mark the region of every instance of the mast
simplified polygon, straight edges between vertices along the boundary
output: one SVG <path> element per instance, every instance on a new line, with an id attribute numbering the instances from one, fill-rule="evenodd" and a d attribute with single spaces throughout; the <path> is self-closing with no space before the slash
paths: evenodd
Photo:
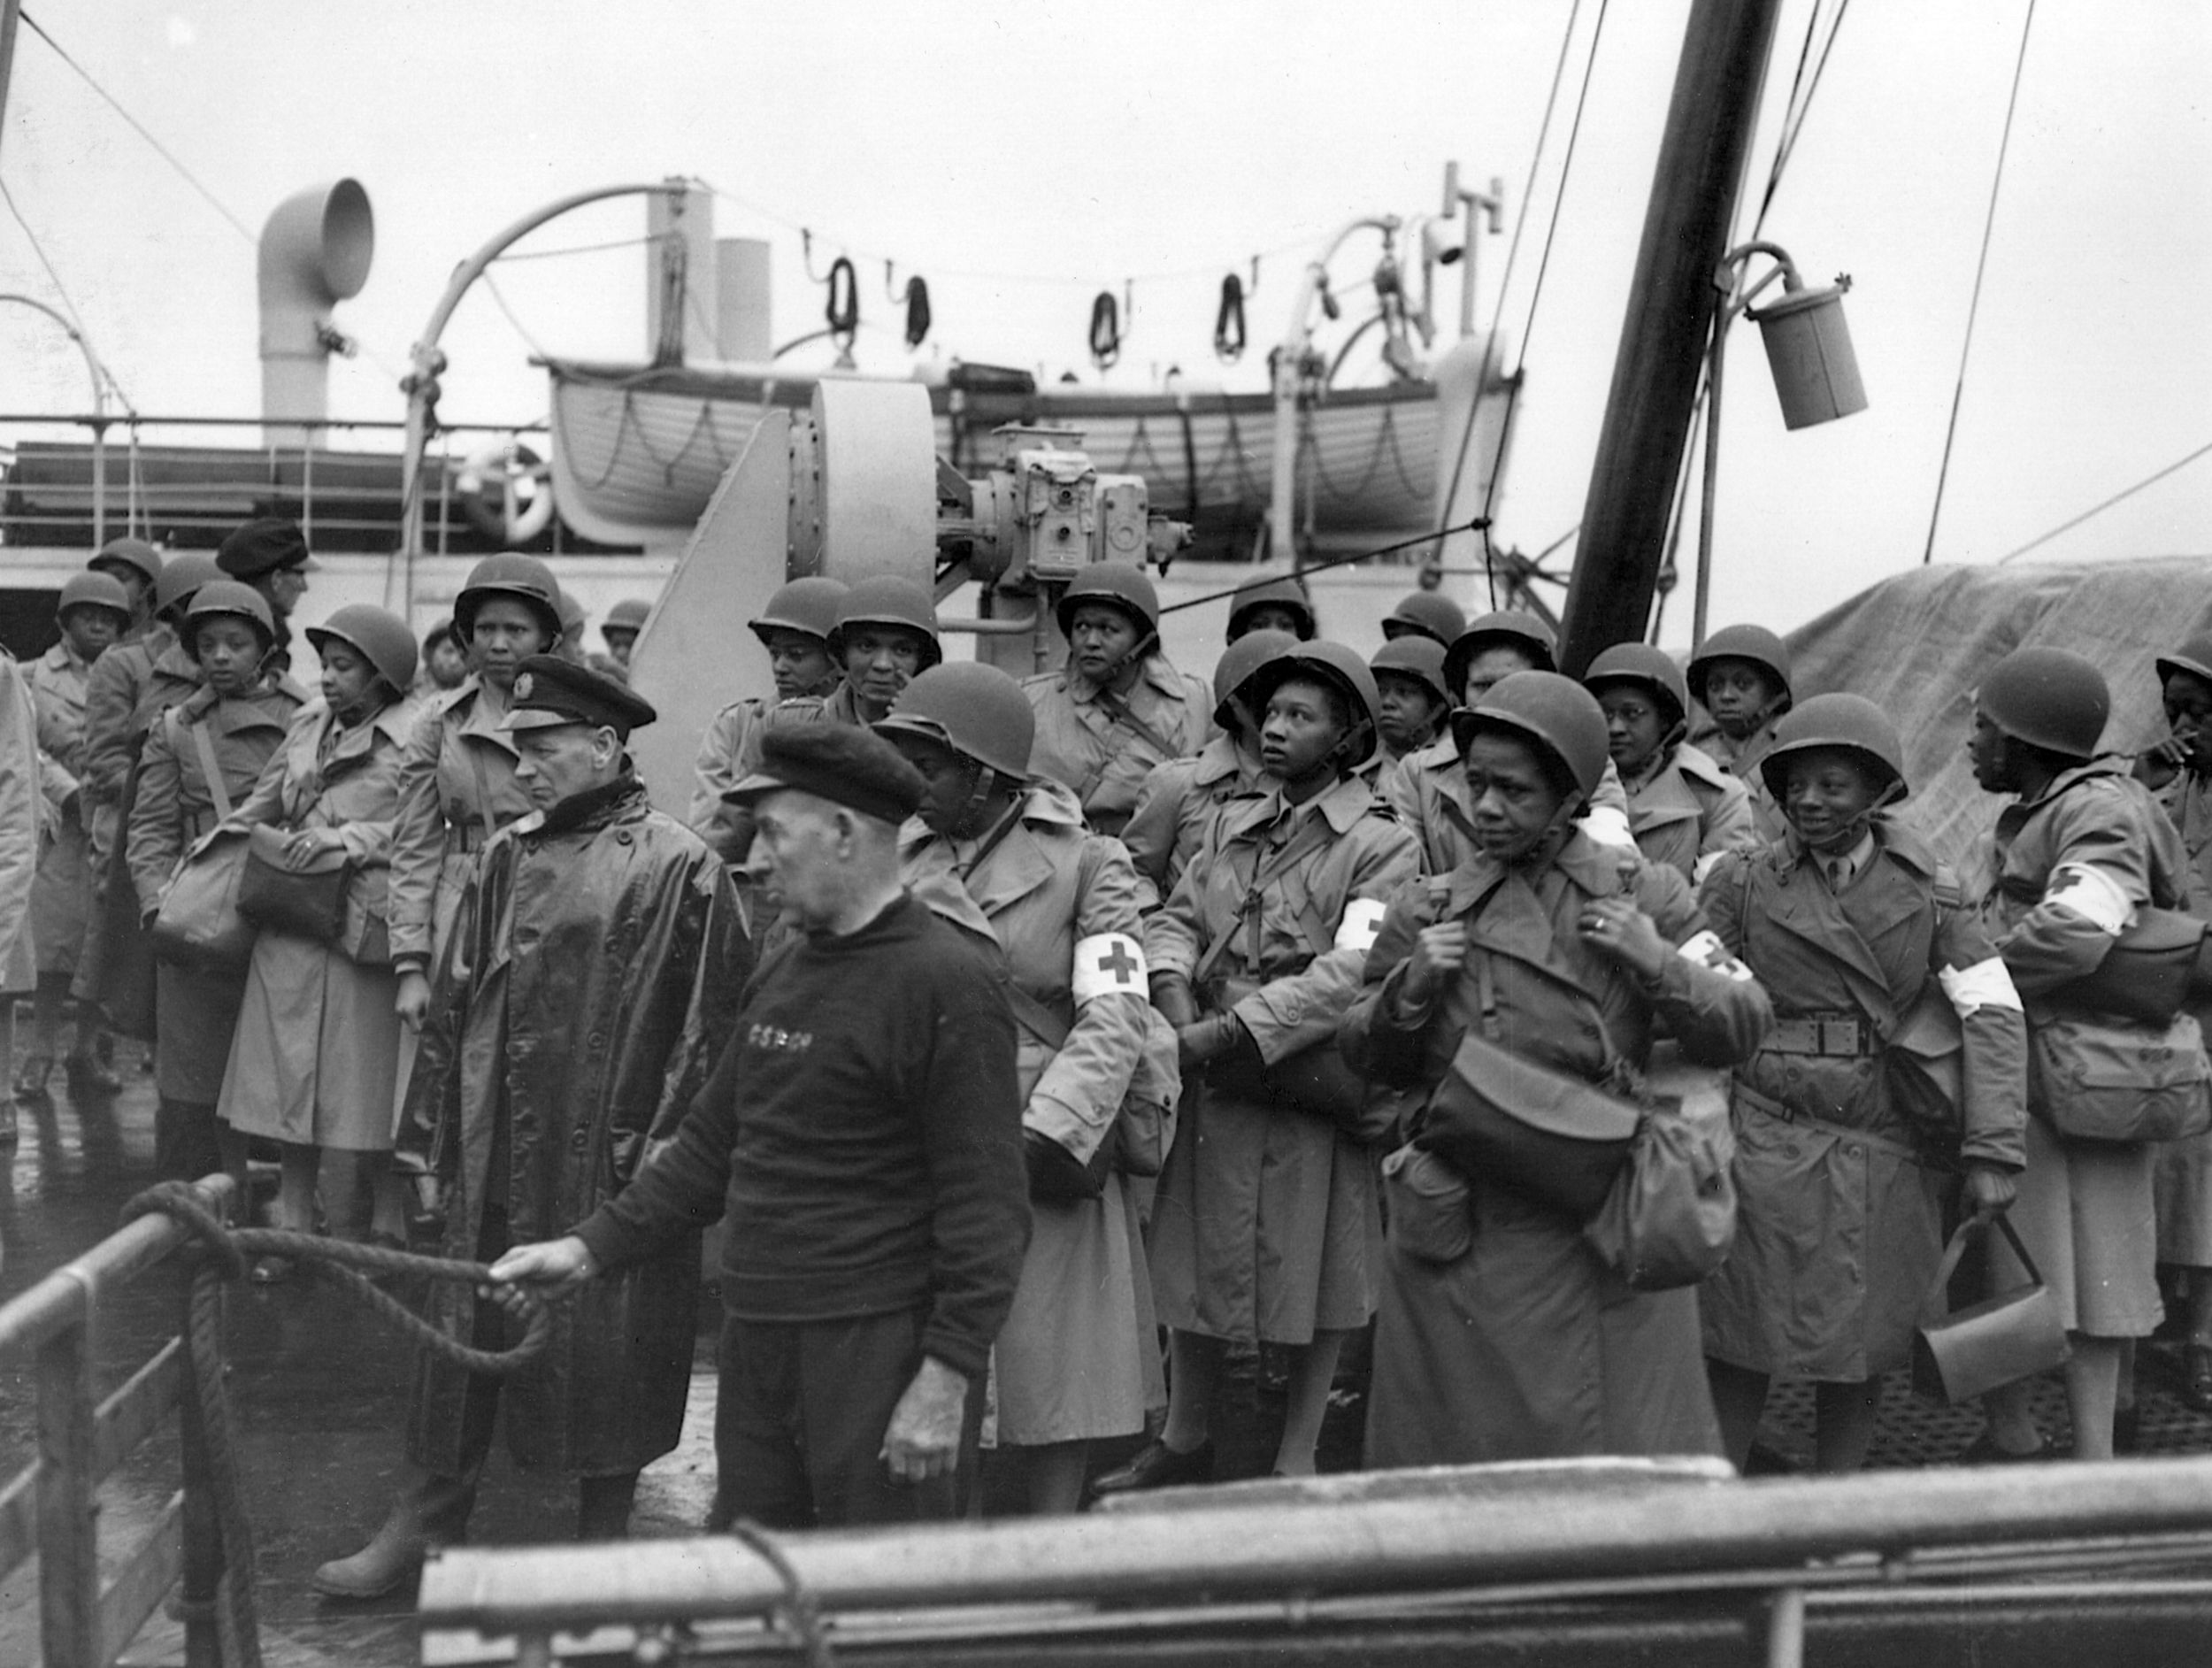
<path id="1" fill-rule="evenodd" d="M 0 0 L 0 139 L 4 137 L 7 103 L 20 12 L 20 0 Z"/>
<path id="2" fill-rule="evenodd" d="M 1693 0 L 1655 175 L 1617 361 L 1581 525 L 1578 552 L 1563 610 L 1561 668 L 1576 675 L 1603 648 L 1645 635 L 1684 443 L 1688 436 L 1701 358 L 1718 297 L 1712 278 L 1726 243 L 1778 12 L 1778 0 Z"/>

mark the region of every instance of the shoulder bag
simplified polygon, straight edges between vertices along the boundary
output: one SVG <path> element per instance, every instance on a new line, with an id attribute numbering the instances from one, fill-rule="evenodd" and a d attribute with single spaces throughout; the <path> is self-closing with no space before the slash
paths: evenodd
<path id="1" fill-rule="evenodd" d="M 2061 1134 L 2076 1141 L 2131 1143 L 2183 1140 L 2212 1130 L 2212 1063 L 2208 1063 L 2199 1021 L 2185 1011 L 2162 1026 L 2146 1026 L 2095 1015 L 2063 1012 L 2029 1028 L 2029 1105 Z"/>
<path id="2" fill-rule="evenodd" d="M 221 826 L 231 816 L 232 805 L 204 724 L 193 724 L 189 728 L 219 824 L 190 849 L 163 890 L 150 934 L 157 957 L 175 964 L 228 971 L 241 970 L 250 962 L 256 932 L 238 909 L 238 895 L 247 853 L 247 838 L 242 831 Z M 164 719 L 173 752 L 180 742 L 185 726 L 180 711 L 172 709 Z"/>
<path id="3" fill-rule="evenodd" d="M 343 849 L 325 849 L 297 861 L 288 854 L 292 831 L 263 823 L 250 828 L 238 898 L 239 912 L 258 926 L 323 945 L 338 939 L 344 924 L 346 894 L 352 864 Z"/>
<path id="4" fill-rule="evenodd" d="M 1690 1065 L 1676 1058 L 1677 1044 L 1658 1044 L 1646 1081 L 1649 1106 L 1629 1155 L 1584 1232 L 1592 1247 L 1637 1290 L 1655 1291 L 1695 1284 L 1717 1271 L 1732 1249 L 1739 1200 L 1732 1173 L 1735 1143 L 1725 1072 Z"/>

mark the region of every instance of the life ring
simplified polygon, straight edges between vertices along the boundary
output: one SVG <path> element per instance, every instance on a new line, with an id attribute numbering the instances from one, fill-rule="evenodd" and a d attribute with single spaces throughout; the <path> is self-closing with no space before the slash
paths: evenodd
<path id="1" fill-rule="evenodd" d="M 517 549 L 531 542 L 549 525 L 555 507 L 549 464 L 525 444 L 514 442 L 491 444 L 468 456 L 455 478 L 454 488 L 460 509 L 471 525 L 496 548 Z"/>

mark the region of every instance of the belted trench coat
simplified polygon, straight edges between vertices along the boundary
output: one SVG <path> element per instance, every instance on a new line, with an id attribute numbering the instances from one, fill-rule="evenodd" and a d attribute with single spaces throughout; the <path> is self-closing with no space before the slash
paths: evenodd
<path id="1" fill-rule="evenodd" d="M 1136 808 L 1141 788 L 1151 769 L 1171 758 L 1199 753 L 1213 732 L 1210 692 L 1202 680 L 1177 670 L 1163 655 L 1148 655 L 1130 690 L 1117 704 L 1070 666 L 1026 679 L 1022 686 L 1035 715 L 1036 727 L 1029 765 L 1032 774 L 1048 777 L 1073 789 L 1093 829 L 1118 836 Z"/>

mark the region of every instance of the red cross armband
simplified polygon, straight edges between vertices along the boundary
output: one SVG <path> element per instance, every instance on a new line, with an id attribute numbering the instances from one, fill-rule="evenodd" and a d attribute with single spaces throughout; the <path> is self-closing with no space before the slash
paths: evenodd
<path id="1" fill-rule="evenodd" d="M 1339 950 L 1349 949 L 1363 952 L 1371 949 L 1376 941 L 1387 908 L 1382 901 L 1354 897 L 1348 902 L 1334 938 L 1333 948 Z"/>
<path id="2" fill-rule="evenodd" d="M 1104 995 L 1118 994 L 1133 995 L 1142 1001 L 1149 1001 L 1148 974 L 1141 945 L 1135 939 L 1121 934 L 1107 933 L 1081 938 L 1076 942 L 1071 983 L 1074 1001 L 1079 1006 Z"/>
<path id="3" fill-rule="evenodd" d="M 1739 959 L 1730 955 L 1717 935 L 1709 929 L 1696 934 L 1678 946 L 1678 953 L 1687 960 L 1723 974 L 1737 982 L 1750 982 L 1754 976 L 1749 968 Z"/>

